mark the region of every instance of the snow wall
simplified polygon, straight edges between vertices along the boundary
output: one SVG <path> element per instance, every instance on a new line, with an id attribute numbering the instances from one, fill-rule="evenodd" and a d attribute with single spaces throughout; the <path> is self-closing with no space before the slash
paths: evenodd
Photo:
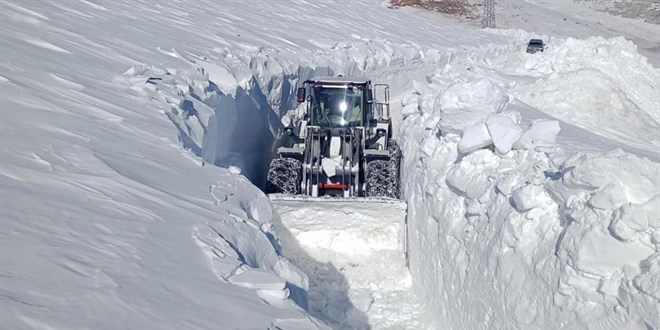
<path id="1" fill-rule="evenodd" d="M 414 91 L 403 99 L 404 192 L 409 204 L 409 236 L 410 264 L 415 286 L 447 328 L 492 329 L 657 329 L 660 325 L 660 168 L 657 151 L 660 73 L 637 54 L 635 45 L 623 39 L 592 38 L 585 40 L 553 40 L 544 54 L 534 57 L 510 49 L 468 58 L 459 56 L 415 86 Z M 497 33 L 517 36 L 521 41 L 530 39 L 528 33 L 506 31 Z M 555 116 L 539 116 L 535 107 Z"/>
<path id="2" fill-rule="evenodd" d="M 658 71 L 647 64 L 628 41 L 593 38 L 586 41 L 554 40 L 559 47 L 541 60 L 529 60 L 521 67 L 511 69 L 515 59 L 525 55 L 511 46 L 482 52 L 425 50 L 413 45 L 396 46 L 383 42 L 360 42 L 338 45 L 323 54 L 292 59 L 273 50 L 263 50 L 258 54 L 234 53 L 226 49 L 201 56 L 186 56 L 193 69 L 165 70 L 152 67 L 135 67 L 125 73 L 133 88 L 169 105 L 165 113 L 177 128 L 182 145 L 207 162 L 240 170 L 257 185 L 261 184 L 281 117 L 296 117 L 293 94 L 299 82 L 318 74 L 363 75 L 393 85 L 394 99 L 401 98 L 401 138 L 404 148 L 404 193 L 409 205 L 409 254 L 414 287 L 436 319 L 428 320 L 429 327 L 466 328 L 657 328 L 659 290 L 658 247 L 659 164 L 636 155 L 653 148 L 639 141 L 658 142 L 642 134 L 657 127 L 657 97 L 653 97 Z M 588 138 L 606 142 L 582 146 L 597 153 L 573 153 L 569 145 L 557 145 L 557 141 L 578 139 L 594 128 L 589 121 L 576 119 L 561 111 L 579 106 L 582 114 L 603 109 L 620 113 L 599 114 L 601 119 L 620 115 L 623 110 L 631 117 L 628 128 L 641 135 L 618 139 L 622 134 L 605 132 Z M 584 99 L 570 93 L 565 108 L 551 106 L 564 96 L 552 91 L 568 81 L 577 86 L 591 81 L 597 88 L 583 90 Z M 504 32 L 516 46 L 526 35 L 521 32 Z M 577 58 L 590 57 L 590 61 L 562 61 L 568 52 Z M 640 88 L 619 88 L 641 80 Z M 612 91 L 612 99 L 599 97 Z M 530 113 L 543 118 L 531 121 Z M 295 282 L 304 287 L 304 278 Z M 631 55 L 622 58 L 611 53 Z"/>

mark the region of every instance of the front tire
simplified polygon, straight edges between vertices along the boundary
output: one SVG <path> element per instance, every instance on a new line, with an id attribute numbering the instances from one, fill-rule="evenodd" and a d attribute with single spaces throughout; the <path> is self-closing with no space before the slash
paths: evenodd
<path id="1" fill-rule="evenodd" d="M 376 197 L 400 198 L 400 173 L 401 151 L 396 141 L 390 140 L 388 147 L 390 158 L 386 160 L 377 159 L 368 162 L 366 166 L 366 175 L 365 179 L 367 196 Z"/>
<path id="2" fill-rule="evenodd" d="M 276 158 L 271 161 L 267 177 L 266 190 L 267 194 L 276 193 L 289 194 L 293 195 L 300 194 L 301 188 L 302 167 L 300 161 L 292 158 Z"/>

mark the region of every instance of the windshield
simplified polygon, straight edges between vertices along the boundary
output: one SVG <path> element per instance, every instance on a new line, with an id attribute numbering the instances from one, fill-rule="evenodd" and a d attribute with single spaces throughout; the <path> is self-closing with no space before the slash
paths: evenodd
<path id="1" fill-rule="evenodd" d="M 346 88 L 345 86 L 329 87 L 328 86 L 322 87 L 312 87 L 312 124 L 326 127 L 349 126 L 361 126 L 363 123 L 363 113 L 362 90 L 356 87 L 352 88 Z"/>

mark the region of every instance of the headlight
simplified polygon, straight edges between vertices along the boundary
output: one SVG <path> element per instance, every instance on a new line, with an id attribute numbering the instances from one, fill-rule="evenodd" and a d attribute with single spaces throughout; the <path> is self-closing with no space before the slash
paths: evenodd
<path id="1" fill-rule="evenodd" d="M 339 108 L 342 113 L 346 111 L 348 107 L 348 106 L 346 102 L 342 102 L 339 104 Z"/>

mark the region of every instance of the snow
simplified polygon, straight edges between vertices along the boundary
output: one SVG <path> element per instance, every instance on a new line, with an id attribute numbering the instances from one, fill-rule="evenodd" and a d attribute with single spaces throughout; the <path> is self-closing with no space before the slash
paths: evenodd
<path id="1" fill-rule="evenodd" d="M 518 145 L 522 148 L 529 148 L 533 146 L 552 146 L 555 142 L 557 136 L 561 129 L 558 121 L 536 120 L 522 134 L 519 139 L 513 142 L 514 144 Z"/>
<path id="2" fill-rule="evenodd" d="M 404 109 L 418 109 L 407 113 L 402 127 L 405 185 L 404 192 L 409 203 L 409 256 L 414 289 L 439 312 L 441 323 L 468 328 L 656 328 L 659 317 L 656 284 L 639 290 L 633 283 L 656 276 L 647 266 L 658 258 L 657 229 L 651 220 L 660 209 L 657 198 L 660 175 L 656 142 L 659 108 L 654 104 L 660 99 L 654 91 L 659 72 L 637 56 L 627 57 L 626 69 L 616 70 L 618 59 L 587 52 L 589 61 L 582 63 L 557 61 L 550 76 L 563 77 L 561 65 L 571 65 L 566 74 L 601 61 L 610 78 L 597 78 L 590 84 L 577 84 L 588 97 L 572 97 L 581 105 L 569 114 L 556 105 L 565 95 L 533 100 L 533 106 L 523 103 L 525 94 L 517 93 L 536 81 L 539 75 L 534 66 L 512 69 L 510 58 L 534 57 L 514 48 L 509 52 L 499 49 L 495 59 L 455 58 L 426 79 L 426 85 L 416 84 L 412 97 L 404 98 Z M 468 100 L 460 105 L 465 109 L 483 108 L 481 98 L 469 95 L 509 95 L 495 108 L 480 112 L 469 120 L 444 130 L 443 119 L 454 115 L 452 104 L 431 101 L 458 94 L 454 88 L 457 79 L 465 86 L 480 85 L 497 91 L 464 89 L 453 99 Z M 622 94 L 626 100 L 641 100 L 624 107 L 631 117 L 613 113 L 603 114 L 598 126 L 585 118 L 598 109 L 599 82 L 603 79 L 615 86 L 646 80 L 649 88 L 629 89 L 613 86 L 610 91 Z M 640 221 L 633 231 L 619 222 L 622 213 L 632 213 L 636 209 Z M 614 109 L 620 104 L 616 98 L 604 98 L 601 108 Z M 613 41 L 595 38 L 586 40 L 594 48 Z M 577 52 L 586 44 L 572 43 L 571 51 Z M 536 57 L 555 57 L 551 51 Z M 539 95 L 544 88 L 529 88 Z M 495 83 L 483 84 L 485 78 Z M 438 265 L 427 261 L 438 260 Z"/>
<path id="3" fill-rule="evenodd" d="M 401 329 L 608 328 L 651 329 L 660 328 L 660 253 L 660 71 L 652 56 L 658 25 L 597 15 L 568 3 L 541 1 L 501 1 L 522 15 L 504 16 L 503 21 L 529 30 L 477 30 L 414 10 L 389 8 L 384 1 L 321 1 L 182 1 L 177 3 L 72 1 L 51 2 L 3 0 L 1 4 L 0 121 L 0 324 L 7 328 L 310 329 L 347 328 Z M 298 83 L 315 75 L 362 76 L 391 85 L 394 125 L 404 156 L 402 184 L 407 208 L 366 201 L 327 206 L 300 202 L 274 203 L 259 190 L 272 150 L 273 137 L 287 120 L 299 119 L 294 96 Z M 525 41 L 540 34 L 549 46 L 544 53 L 525 54 Z M 546 20 L 522 21 L 543 12 Z"/>
<path id="4" fill-rule="evenodd" d="M 552 37 L 584 39 L 595 36 L 600 36 L 606 38 L 624 37 L 637 45 L 639 53 L 648 58 L 655 68 L 660 68 L 660 35 L 658 25 L 658 7 L 653 0 L 644 1 L 630 0 L 577 0 L 573 1 L 563 0 L 498 0 L 495 7 L 495 20 L 497 29 L 520 29 L 533 33 L 535 37 L 543 36 L 547 44 L 547 37 Z M 418 14 L 442 24 L 448 21 L 454 24 L 471 25 L 476 28 L 481 27 L 481 21 L 482 13 L 481 0 L 466 0 L 472 7 L 472 12 L 475 19 L 468 20 L 447 16 L 439 18 L 437 14 L 426 13 L 422 12 Z"/>
<path id="5" fill-rule="evenodd" d="M 510 151 L 513 145 L 520 137 L 523 129 L 516 125 L 514 119 L 509 116 L 492 116 L 487 119 L 486 125 L 489 133 L 493 141 L 494 146 L 499 153 L 504 154 Z M 534 128 L 530 128 L 529 131 L 539 131 Z"/>
<path id="6" fill-rule="evenodd" d="M 405 227 L 406 203 L 397 200 L 359 199 L 338 200 L 329 198 L 288 198 L 271 194 L 271 199 L 279 217 L 275 224 L 275 230 L 282 244 L 282 254 L 309 274 L 309 290 L 308 297 L 310 313 L 337 328 L 364 328 L 368 326 L 364 319 L 376 320 L 378 327 L 393 329 L 415 329 L 420 327 L 421 302 L 410 294 L 411 277 L 406 267 L 405 246 Z"/>
<path id="7" fill-rule="evenodd" d="M 442 111 L 442 116 L 440 120 L 440 128 L 446 132 L 453 132 L 460 131 L 467 126 L 474 125 L 487 114 L 499 112 L 507 100 L 503 93 L 493 85 L 491 81 L 487 79 L 483 79 L 472 82 L 459 82 L 445 89 L 439 99 L 437 105 Z"/>

